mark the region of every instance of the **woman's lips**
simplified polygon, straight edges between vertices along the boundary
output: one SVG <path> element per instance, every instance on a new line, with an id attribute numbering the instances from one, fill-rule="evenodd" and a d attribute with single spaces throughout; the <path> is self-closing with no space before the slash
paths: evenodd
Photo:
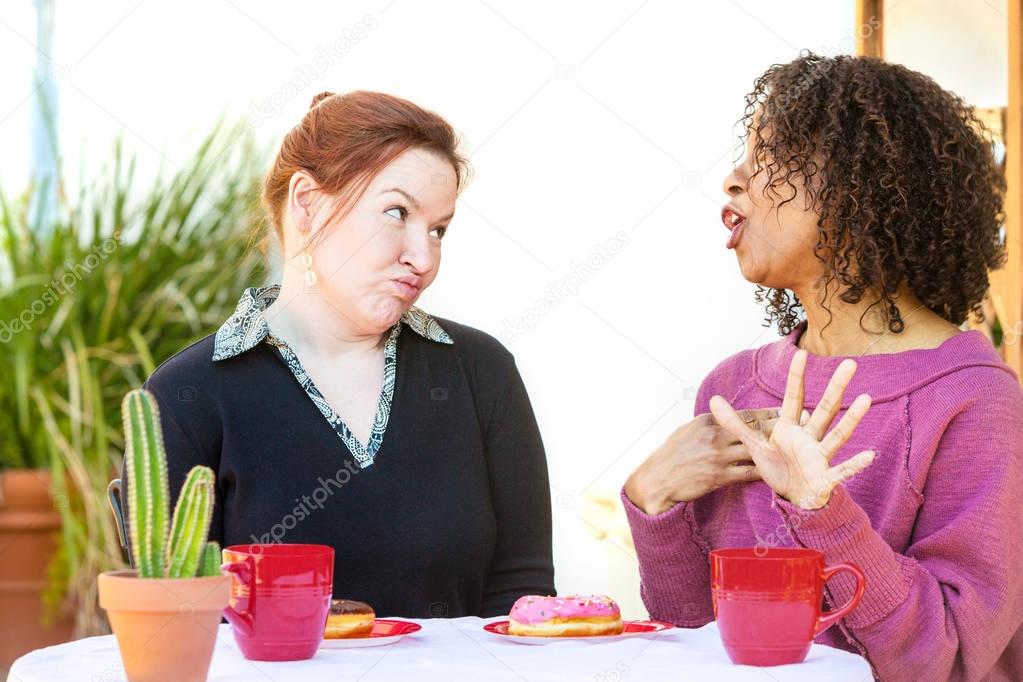
<path id="1" fill-rule="evenodd" d="M 414 276 L 406 276 L 393 280 L 397 289 L 399 296 L 405 300 L 412 301 L 418 296 L 421 290 L 421 278 Z"/>
<path id="2" fill-rule="evenodd" d="M 726 248 L 733 249 L 739 241 L 746 219 L 744 215 L 730 205 L 726 205 L 722 210 L 721 215 L 722 222 L 726 228 L 731 232 L 726 243 Z"/>

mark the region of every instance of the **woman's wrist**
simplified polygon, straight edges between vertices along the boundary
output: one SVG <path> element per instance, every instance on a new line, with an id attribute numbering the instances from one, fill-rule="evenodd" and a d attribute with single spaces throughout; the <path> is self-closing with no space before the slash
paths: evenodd
<path id="1" fill-rule="evenodd" d="M 632 473 L 627 480 L 624 487 L 625 494 L 634 505 L 648 515 L 653 516 L 660 514 L 670 509 L 675 504 L 659 486 L 652 486 L 646 482 L 641 468 Z"/>
<path id="2" fill-rule="evenodd" d="M 821 509 L 830 501 L 831 493 L 830 489 L 826 491 L 816 491 L 783 495 L 784 496 L 780 496 L 788 502 L 805 511 L 815 511 Z"/>

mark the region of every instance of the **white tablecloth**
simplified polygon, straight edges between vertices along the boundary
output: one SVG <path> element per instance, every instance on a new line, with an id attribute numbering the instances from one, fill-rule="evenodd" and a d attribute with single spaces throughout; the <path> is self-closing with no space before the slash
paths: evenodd
<path id="1" fill-rule="evenodd" d="M 295 662 L 261 662 L 245 660 L 239 652 L 228 624 L 221 624 L 208 682 L 304 682 L 354 680 L 364 681 L 409 679 L 417 682 L 465 680 L 529 682 L 538 681 L 638 682 L 647 680 L 778 681 L 868 682 L 872 677 L 867 662 L 855 654 L 816 644 L 802 664 L 761 668 L 733 665 L 724 652 L 714 622 L 700 629 L 676 629 L 660 634 L 654 640 L 637 638 L 605 643 L 563 642 L 542 646 L 529 646 L 499 640 L 481 629 L 488 620 L 471 618 L 418 620 L 424 629 L 389 646 L 355 649 L 319 650 L 313 659 Z M 125 680 L 115 639 L 109 634 L 36 650 L 18 659 L 10 670 L 8 682 L 115 682 Z"/>

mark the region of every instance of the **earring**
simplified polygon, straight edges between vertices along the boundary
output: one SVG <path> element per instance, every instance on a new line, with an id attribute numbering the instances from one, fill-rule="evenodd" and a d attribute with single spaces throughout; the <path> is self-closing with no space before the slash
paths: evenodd
<path id="1" fill-rule="evenodd" d="M 312 267 L 313 262 L 311 254 L 307 250 L 302 252 L 302 261 L 306 268 L 305 277 L 305 284 L 307 288 L 313 288 L 317 281 L 317 276 Z"/>

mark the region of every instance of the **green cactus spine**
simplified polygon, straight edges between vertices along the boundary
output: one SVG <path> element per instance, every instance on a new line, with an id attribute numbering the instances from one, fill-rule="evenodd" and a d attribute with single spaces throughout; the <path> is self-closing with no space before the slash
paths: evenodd
<path id="1" fill-rule="evenodd" d="M 164 551 L 167 534 L 169 514 L 168 476 L 158 409 L 155 399 L 147 390 L 139 389 L 127 393 L 122 402 L 126 450 L 126 474 L 129 480 L 129 502 L 130 530 L 133 534 L 132 551 L 139 578 L 157 578 L 165 576 Z"/>
<path id="2" fill-rule="evenodd" d="M 209 529 L 213 511 L 214 485 L 213 471 L 205 467 L 195 467 L 190 471 L 182 488 L 172 522 L 166 557 L 167 576 L 171 578 L 194 577 L 196 573 Z"/>
<path id="3" fill-rule="evenodd" d="M 169 489 L 166 456 L 158 407 L 154 396 L 146 389 L 136 389 L 127 394 L 122 403 L 126 450 L 126 474 L 128 478 L 129 528 L 134 563 L 140 578 L 185 578 L 220 574 L 220 550 L 217 543 L 207 541 L 215 500 L 215 474 L 209 467 L 197 465 L 189 471 L 175 507 L 172 523 L 169 522 Z"/>
<path id="4" fill-rule="evenodd" d="M 215 576 L 221 574 L 222 553 L 219 544 L 215 541 L 209 541 L 205 545 L 201 555 L 198 576 Z"/>

